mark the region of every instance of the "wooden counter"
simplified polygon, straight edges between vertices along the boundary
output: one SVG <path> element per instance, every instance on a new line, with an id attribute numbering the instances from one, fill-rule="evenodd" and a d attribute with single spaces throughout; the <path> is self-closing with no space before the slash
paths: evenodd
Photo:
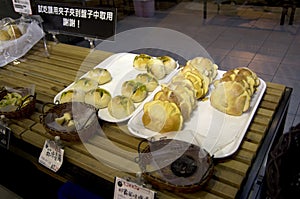
<path id="1" fill-rule="evenodd" d="M 38 155 L 46 139 L 53 138 L 51 135 L 47 134 L 40 121 L 43 104 L 48 102 L 52 102 L 55 95 L 75 80 L 75 78 L 80 76 L 111 55 L 112 53 L 63 44 L 48 43 L 50 54 L 49 58 L 45 57 L 45 52 L 42 44 L 40 43 L 29 52 L 19 62 L 11 63 L 4 67 L 0 68 L 0 84 L 11 86 L 27 86 L 32 83 L 36 85 L 37 98 L 36 111 L 28 118 L 13 120 L 9 127 L 11 128 L 16 139 L 12 140 L 10 150 L 23 156 L 30 160 L 40 169 L 52 176 L 63 181 L 72 179 L 76 179 L 76 176 L 63 175 L 63 172 L 54 173 L 37 163 L 38 159 Z M 246 194 L 240 190 L 245 190 L 245 186 L 250 187 L 254 179 L 249 183 L 249 173 L 260 168 L 267 149 L 261 152 L 262 144 L 270 146 L 275 134 L 280 131 L 284 123 L 287 108 L 291 91 L 287 93 L 287 88 L 283 85 L 268 82 L 266 91 L 257 111 L 237 152 L 232 156 L 221 160 L 217 160 L 213 177 L 201 191 L 192 194 L 174 193 L 162 190 L 158 191 L 158 198 L 236 198 Z M 119 125 L 103 122 L 102 128 L 106 136 L 97 135 L 86 143 L 66 144 L 65 151 L 64 164 L 69 164 L 81 169 L 96 177 L 97 180 L 103 179 L 112 183 L 114 182 L 114 177 L 132 176 L 134 172 L 138 167 L 134 160 L 138 156 L 137 151 L 137 146 L 141 140 L 128 135 L 128 131 L 125 124 Z M 22 148 L 20 143 L 28 144 L 35 148 L 35 153 L 26 151 L 26 147 Z M 99 155 L 97 159 L 86 149 L 89 148 L 97 151 Z M 264 143 L 267 136 L 271 136 L 269 143 Z M 247 188 L 247 196 L 250 192 L 252 188 Z M 259 164 L 254 169 L 253 164 Z M 126 167 L 128 172 L 123 172 Z M 110 143 L 117 147 L 111 147 Z M 256 162 L 260 159 L 260 163 Z"/>

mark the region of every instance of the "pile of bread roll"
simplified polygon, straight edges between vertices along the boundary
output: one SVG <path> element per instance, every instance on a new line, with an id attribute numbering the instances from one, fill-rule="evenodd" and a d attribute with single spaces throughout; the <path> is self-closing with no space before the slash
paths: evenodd
<path id="1" fill-rule="evenodd" d="M 159 84 L 157 79 L 150 74 L 146 73 L 138 73 L 135 78 L 123 82 L 121 88 L 121 95 L 118 95 L 112 98 L 112 99 L 108 105 L 108 110 L 111 116 L 115 117 L 113 118 L 121 119 L 126 117 L 133 113 L 136 108 L 135 103 L 139 103 L 143 101 L 148 95 L 148 93 L 153 91 Z"/>
<path id="2" fill-rule="evenodd" d="M 235 116 L 240 116 L 245 112 L 249 110 L 250 106 L 251 99 L 257 88 L 260 84 L 260 81 L 256 74 L 248 68 L 244 67 L 241 67 L 230 70 L 223 74 L 222 78 L 214 82 L 215 88 L 212 90 L 210 98 L 211 105 L 218 110 L 227 114 Z"/>
<path id="3" fill-rule="evenodd" d="M 7 41 L 11 40 L 16 39 L 22 36 L 22 32 L 21 31 L 17 25 L 10 25 L 6 26 L 2 29 L 0 31 L 0 41 Z"/>
<path id="4" fill-rule="evenodd" d="M 159 80 L 163 79 L 166 75 L 170 74 L 177 66 L 177 64 L 175 60 L 171 57 L 169 56 L 165 56 L 155 57 L 145 54 L 139 54 L 134 58 L 133 65 L 137 70 L 146 71 L 151 74 L 157 79 Z"/>
<path id="5" fill-rule="evenodd" d="M 192 112 L 197 107 L 197 100 L 201 100 L 207 95 L 210 85 L 217 75 L 218 70 L 218 66 L 211 61 L 210 59 L 202 57 L 195 57 L 194 59 L 187 61 L 186 65 L 175 75 L 167 85 L 163 85 L 160 91 L 156 93 L 152 101 L 145 103 L 143 110 L 142 122 L 145 127 L 150 130 L 162 133 L 181 130 L 184 122 L 190 119 Z"/>
<path id="6" fill-rule="evenodd" d="M 70 89 L 63 92 L 60 97 L 60 103 L 70 102 L 73 101 L 84 102 L 92 105 L 99 109 L 104 108 L 106 108 L 111 99 L 111 96 L 110 92 L 97 86 L 105 84 L 112 80 L 112 77 L 109 71 L 105 69 L 101 68 L 96 68 L 90 71 L 89 71 L 85 77 L 83 77 L 76 81 Z"/>

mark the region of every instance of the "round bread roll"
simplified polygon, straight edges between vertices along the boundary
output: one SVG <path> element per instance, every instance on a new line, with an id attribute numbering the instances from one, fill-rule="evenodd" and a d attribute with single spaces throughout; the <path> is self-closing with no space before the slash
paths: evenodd
<path id="1" fill-rule="evenodd" d="M 147 67 L 147 72 L 151 74 L 156 78 L 159 80 L 163 79 L 166 75 L 167 74 L 165 68 L 163 61 L 159 59 L 155 58 L 151 58 L 148 62 Z"/>
<path id="2" fill-rule="evenodd" d="M 162 61 L 165 67 L 165 70 L 166 74 L 170 74 L 176 67 L 177 66 L 176 62 L 172 57 L 168 56 L 163 56 L 159 57 L 156 57 Z"/>
<path id="3" fill-rule="evenodd" d="M 9 25 L 7 31 L 10 36 L 11 39 L 16 39 L 22 36 L 22 32 L 21 31 L 17 25 Z"/>
<path id="4" fill-rule="evenodd" d="M 73 101 L 80 102 L 84 102 L 85 94 L 85 92 L 78 90 L 71 89 L 66 91 L 65 91 L 61 94 L 60 99 L 60 103 L 72 102 Z"/>
<path id="5" fill-rule="evenodd" d="M 157 79 L 152 75 L 148 73 L 141 73 L 137 75 L 135 79 L 136 81 L 141 83 L 145 85 L 147 89 L 148 92 L 152 92 L 159 84 Z"/>
<path id="6" fill-rule="evenodd" d="M 239 116 L 241 115 L 249 109 L 250 105 L 251 97 L 248 93 L 245 88 L 240 82 L 234 81 L 225 81 L 227 82 L 222 82 L 220 83 L 212 90 L 210 98 L 211 105 L 218 110 L 227 114 L 235 116 Z"/>
<path id="7" fill-rule="evenodd" d="M 146 86 L 142 83 L 132 80 L 128 80 L 123 83 L 121 89 L 121 94 L 128 98 L 132 99 L 132 101 L 136 103 L 139 102 L 143 101 L 147 96 L 148 92 Z"/>
<path id="8" fill-rule="evenodd" d="M 10 40 L 10 36 L 7 31 L 3 30 L 0 30 L 0 41 L 6 41 Z"/>
<path id="9" fill-rule="evenodd" d="M 175 103 L 167 101 L 156 100 L 145 103 L 144 108 L 143 106 L 144 113 L 142 117 L 142 121 L 145 127 L 153 131 L 164 133 L 174 131 L 178 131 L 182 129 L 183 123 L 183 118 L 181 113 L 179 109 Z"/>
<path id="10" fill-rule="evenodd" d="M 193 85 L 196 92 L 196 98 L 199 99 L 205 97 L 208 91 L 209 87 L 209 79 L 205 76 L 195 70 L 193 70 L 189 67 L 184 67 L 182 71 L 181 70 L 181 75 L 182 75 L 187 79 L 191 81 Z"/>
<path id="11" fill-rule="evenodd" d="M 73 86 L 73 88 L 77 90 L 81 90 L 85 92 L 88 92 L 86 91 L 92 90 L 98 87 L 98 82 L 97 82 L 94 80 L 84 77 L 76 81 L 75 82 Z"/>
<path id="12" fill-rule="evenodd" d="M 115 118 L 120 119 L 125 118 L 135 111 L 135 107 L 133 102 L 130 98 L 120 95 L 116 95 L 118 96 L 113 97 L 109 103 L 108 104 L 108 110 L 111 115 Z"/>
<path id="13" fill-rule="evenodd" d="M 111 73 L 106 69 L 100 68 L 96 68 L 92 69 L 92 70 L 88 72 L 87 77 L 88 78 L 89 78 L 98 82 L 99 85 L 102 85 L 111 81 L 112 79 Z"/>
<path id="14" fill-rule="evenodd" d="M 85 103 L 90 104 L 94 106 L 98 109 L 106 108 L 111 99 L 111 94 L 106 90 L 102 88 L 95 88 L 97 89 L 90 90 L 90 91 L 86 93 L 85 98 Z"/>
<path id="15" fill-rule="evenodd" d="M 138 69 L 136 70 L 140 70 L 144 71 L 147 70 L 147 66 L 148 62 L 152 57 L 149 55 L 145 54 L 142 54 L 135 56 L 133 63 L 134 68 Z"/>
<path id="16" fill-rule="evenodd" d="M 209 58 L 201 57 L 196 57 L 191 60 L 188 61 L 186 65 L 191 65 L 197 69 L 200 73 L 208 77 L 210 82 L 210 83 L 214 80 L 217 75 L 218 71 L 218 66 L 212 62 Z"/>

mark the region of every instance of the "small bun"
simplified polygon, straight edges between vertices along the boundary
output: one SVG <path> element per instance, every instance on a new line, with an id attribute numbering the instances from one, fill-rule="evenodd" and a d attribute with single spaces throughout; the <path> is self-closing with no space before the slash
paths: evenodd
<path id="1" fill-rule="evenodd" d="M 11 39 L 16 39 L 22 36 L 22 32 L 20 30 L 17 25 L 9 25 L 8 29 L 7 30 L 8 34 L 9 34 Z"/>
<path id="2" fill-rule="evenodd" d="M 152 57 L 149 55 L 145 54 L 141 54 L 136 56 L 135 57 L 133 63 L 133 67 L 137 69 L 138 70 L 145 71 L 147 70 L 147 66 L 148 62 Z"/>
<path id="3" fill-rule="evenodd" d="M 148 73 L 141 73 L 137 75 L 135 79 L 136 81 L 141 83 L 145 85 L 147 89 L 147 91 L 152 92 L 159 84 L 157 79 L 152 75 Z"/>
<path id="4" fill-rule="evenodd" d="M 155 58 L 153 58 L 148 61 L 147 70 L 147 72 L 151 74 L 156 78 L 159 80 L 163 79 L 166 75 L 167 74 L 165 68 L 164 64 L 162 60 Z"/>
<path id="5" fill-rule="evenodd" d="M 72 102 L 73 101 L 80 102 L 84 102 L 85 94 L 85 92 L 78 90 L 71 89 L 66 91 L 65 91 L 61 94 L 60 99 L 60 103 Z"/>
<path id="6" fill-rule="evenodd" d="M 87 77 L 98 82 L 99 85 L 102 85 L 111 81 L 112 79 L 112 77 L 110 73 L 107 69 L 99 68 L 96 68 L 92 69 L 92 70 L 88 72 Z"/>
<path id="7" fill-rule="evenodd" d="M 86 91 L 92 90 L 98 87 L 98 82 L 97 82 L 94 80 L 84 77 L 76 81 L 75 82 L 73 86 L 73 88 L 77 90 L 81 90 L 85 92 L 88 92 Z"/>
<path id="8" fill-rule="evenodd" d="M 0 30 L 0 41 L 6 41 L 10 40 L 10 36 L 7 31 L 3 30 Z"/>
<path id="9" fill-rule="evenodd" d="M 142 83 L 132 80 L 127 80 L 129 81 L 125 81 L 122 85 L 121 92 L 124 96 L 129 98 L 134 102 L 140 102 L 144 100 L 147 96 L 148 92 L 146 86 Z"/>
<path id="10" fill-rule="evenodd" d="M 115 118 L 120 119 L 125 118 L 131 114 L 135 109 L 135 107 L 133 102 L 130 98 L 120 95 L 114 96 L 108 104 L 108 110 L 111 115 Z"/>
<path id="11" fill-rule="evenodd" d="M 90 91 L 86 93 L 85 98 L 85 103 L 90 104 L 94 106 L 98 109 L 106 108 L 111 99 L 111 94 L 106 90 L 102 88 L 95 88 L 97 89 L 90 90 Z"/>

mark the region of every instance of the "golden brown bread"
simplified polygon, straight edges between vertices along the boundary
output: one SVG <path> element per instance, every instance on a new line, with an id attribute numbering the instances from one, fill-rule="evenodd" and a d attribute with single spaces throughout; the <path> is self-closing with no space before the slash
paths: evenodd
<path id="1" fill-rule="evenodd" d="M 21 31 L 17 25 L 9 25 L 7 31 L 10 36 L 11 39 L 16 39 L 22 36 L 22 32 Z"/>
<path id="2" fill-rule="evenodd" d="M 215 88 L 212 90 L 210 98 L 211 105 L 218 110 L 230 115 L 239 116 L 248 110 L 250 106 L 251 99 L 257 88 L 260 84 L 260 81 L 256 74 L 248 68 L 244 67 L 240 67 L 228 71 L 224 73 L 222 77 L 214 82 Z"/>
<path id="3" fill-rule="evenodd" d="M 226 82 L 222 82 L 217 85 L 216 88 L 212 90 L 210 98 L 211 105 L 218 110 L 225 113 L 230 115 L 239 116 L 241 115 L 249 109 L 250 105 L 251 97 L 248 93 L 245 88 L 240 82 L 234 81 L 228 81 Z"/>
<path id="4" fill-rule="evenodd" d="M 0 41 L 6 41 L 10 40 L 10 36 L 6 30 L 0 30 Z"/>
<path id="5" fill-rule="evenodd" d="M 174 131 L 178 131 L 182 129 L 183 122 L 183 118 L 179 109 L 175 103 L 167 101 L 155 100 L 145 103 L 144 108 L 143 106 L 144 113 L 142 117 L 142 121 L 145 127 L 151 130 L 162 133 Z"/>

